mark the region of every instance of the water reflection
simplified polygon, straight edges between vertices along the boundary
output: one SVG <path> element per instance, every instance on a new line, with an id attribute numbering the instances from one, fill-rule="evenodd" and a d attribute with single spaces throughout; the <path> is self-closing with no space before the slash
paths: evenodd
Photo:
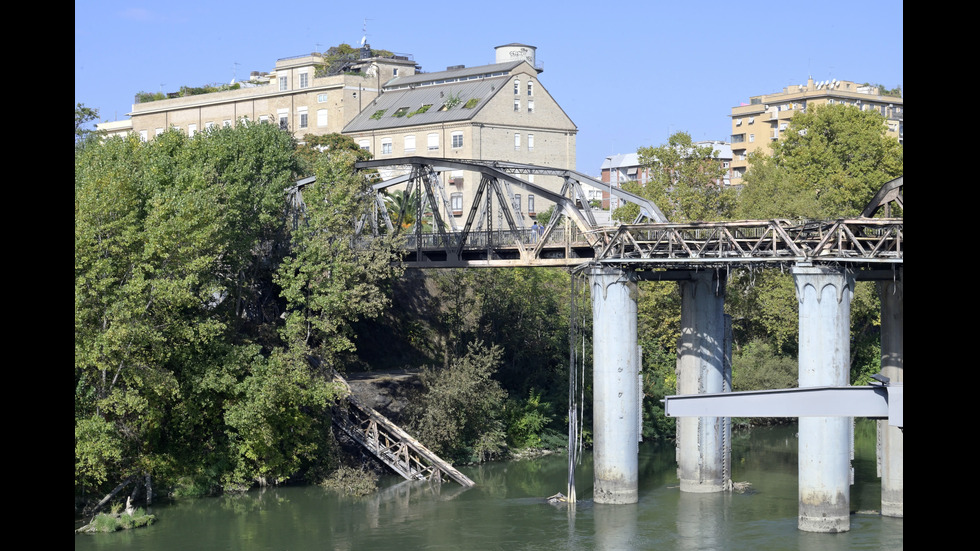
<path id="1" fill-rule="evenodd" d="M 673 446 L 646 442 L 640 447 L 640 502 L 632 505 L 592 504 L 592 464 L 587 456 L 576 472 L 578 504 L 547 504 L 544 498 L 566 489 L 567 456 L 559 455 L 461 469 L 478 484 L 470 490 L 451 483 L 406 482 L 395 476 L 383 479 L 379 493 L 361 498 L 344 497 L 317 487 L 274 488 L 239 496 L 194 500 L 153 508 L 160 520 L 155 526 L 127 533 L 75 536 L 76 549 L 106 549 L 363 550 L 379 549 L 414 550 L 536 550 L 729 549 L 757 551 L 781 549 L 833 550 L 844 549 L 900 549 L 903 545 L 903 519 L 883 518 L 875 514 L 852 514 L 850 532 L 842 534 L 810 534 L 797 531 L 796 427 L 777 427 L 733 435 L 733 479 L 752 483 L 749 491 L 741 494 L 691 494 L 679 492 Z M 859 427 L 857 444 L 851 510 L 877 510 L 880 502 L 880 485 L 875 477 L 874 434 Z"/>

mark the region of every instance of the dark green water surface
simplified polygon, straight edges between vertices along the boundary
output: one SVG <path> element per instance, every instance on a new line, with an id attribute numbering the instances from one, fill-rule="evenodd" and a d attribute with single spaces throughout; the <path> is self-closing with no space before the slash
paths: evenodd
<path id="1" fill-rule="evenodd" d="M 851 531 L 840 534 L 810 534 L 797 530 L 797 445 L 795 425 L 736 432 L 733 438 L 733 480 L 752 484 L 748 492 L 731 494 L 680 494 L 672 444 L 641 443 L 639 503 L 634 505 L 604 505 L 592 503 L 591 455 L 576 471 L 578 502 L 575 506 L 546 504 L 544 497 L 566 491 L 567 456 L 557 455 L 460 469 L 478 484 L 467 491 L 450 482 L 440 486 L 406 482 L 395 476 L 382 479 L 378 494 L 361 498 L 345 498 L 317 487 L 294 487 L 257 490 L 241 496 L 191 500 L 152 508 L 159 521 L 149 528 L 111 534 L 75 535 L 75 549 L 177 550 L 181 549 L 258 550 L 601 550 L 788 550 L 903 549 L 903 520 L 880 517 L 880 481 L 876 478 L 874 424 L 862 420 L 856 427 L 855 484 L 851 489 Z"/>

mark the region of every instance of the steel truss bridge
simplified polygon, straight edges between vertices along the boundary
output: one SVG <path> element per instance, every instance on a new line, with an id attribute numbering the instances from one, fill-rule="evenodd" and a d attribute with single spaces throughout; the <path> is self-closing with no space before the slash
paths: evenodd
<path id="1" fill-rule="evenodd" d="M 859 218 L 822 221 L 760 220 L 671 223 L 654 203 L 573 170 L 507 162 L 407 157 L 357 162 L 357 169 L 368 171 L 379 181 L 372 185 L 376 214 L 357 223 L 358 233 L 403 231 L 405 236 L 403 263 L 405 267 L 444 267 L 575 266 L 594 262 L 634 269 L 730 267 L 737 265 L 770 265 L 841 264 L 863 269 L 902 265 L 904 231 L 903 218 L 871 218 L 882 208 L 889 209 L 891 204 L 903 205 L 903 176 L 885 184 Z M 633 223 L 610 227 L 597 224 L 584 190 L 586 186 L 606 191 L 622 201 L 637 205 L 640 213 Z M 440 173 L 464 170 L 481 176 L 471 204 L 452 210 Z M 523 192 L 551 202 L 556 206 L 551 219 L 540 234 L 528 226 L 515 194 Z M 392 221 L 386 197 L 394 187 L 421 200 L 404 201 Z M 529 181 L 528 174 L 561 178 L 563 182 L 558 192 Z M 316 180 L 308 177 L 291 190 L 293 202 L 302 201 L 302 188 Z M 411 206 L 415 222 L 407 230 L 401 227 Z M 453 215 L 467 213 L 462 223 Z M 420 223 L 424 218 L 432 221 L 428 228 Z M 380 174 L 398 174 L 381 180 Z"/>

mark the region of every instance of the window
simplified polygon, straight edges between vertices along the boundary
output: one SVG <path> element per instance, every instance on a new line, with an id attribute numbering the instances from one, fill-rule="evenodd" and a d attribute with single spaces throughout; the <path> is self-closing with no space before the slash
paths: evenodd
<path id="1" fill-rule="evenodd" d="M 300 83 L 299 87 L 301 88 L 305 88 L 309 86 L 309 74 L 305 72 L 299 74 L 300 79 Z"/>
<path id="2" fill-rule="evenodd" d="M 529 98 L 528 103 L 528 113 L 532 113 L 534 110 L 534 100 L 530 100 Z"/>
<path id="3" fill-rule="evenodd" d="M 393 68 L 393 77 L 397 77 L 398 75 L 398 68 Z"/>
<path id="4" fill-rule="evenodd" d="M 779 124 L 779 130 L 786 130 L 788 126 L 788 123 L 784 122 Z"/>
<path id="5" fill-rule="evenodd" d="M 529 81 L 527 84 L 527 94 L 529 97 L 533 96 L 533 82 Z"/>
<path id="6" fill-rule="evenodd" d="M 308 108 L 304 107 L 299 109 L 299 127 L 304 129 L 308 127 L 308 114 L 307 109 Z"/>
<path id="7" fill-rule="evenodd" d="M 227 119 L 223 121 L 222 126 L 228 128 L 230 128 L 232 125 L 232 121 L 229 119 Z"/>
<path id="8" fill-rule="evenodd" d="M 462 216 L 463 206 L 463 194 L 458 192 L 451 194 L 451 199 L 450 197 L 452 214 L 454 216 Z"/>
<path id="9" fill-rule="evenodd" d="M 430 151 L 439 149 L 439 135 L 436 133 L 430 133 L 427 137 L 427 149 Z"/>
<path id="10" fill-rule="evenodd" d="M 148 132 L 145 130 L 141 130 L 139 133 L 140 141 L 145 142 L 148 140 Z"/>
<path id="11" fill-rule="evenodd" d="M 209 121 L 205 123 L 205 128 L 208 130 L 210 130 L 214 128 L 215 126 L 215 122 L 211 121 Z"/>
<path id="12" fill-rule="evenodd" d="M 279 128 L 284 130 L 288 130 L 289 126 L 288 121 L 288 109 L 278 109 L 277 112 L 277 117 Z"/>
<path id="13" fill-rule="evenodd" d="M 515 80 L 514 83 L 514 95 L 519 95 L 520 91 L 520 80 Z"/>
<path id="14" fill-rule="evenodd" d="M 519 213 L 522 211 L 521 196 L 520 194 L 515 194 L 514 197 L 514 205 L 515 211 Z"/>
<path id="15" fill-rule="evenodd" d="M 392 154 L 392 138 L 382 138 L 381 143 L 381 154 Z"/>
<path id="16" fill-rule="evenodd" d="M 317 112 L 317 127 L 326 127 L 328 124 L 328 109 L 318 109 Z"/>
<path id="17" fill-rule="evenodd" d="M 534 135 L 532 134 L 528 134 L 527 139 L 528 151 L 532 151 L 534 147 Z"/>
<path id="18" fill-rule="evenodd" d="M 735 126 L 741 126 L 742 124 L 742 119 L 740 118 L 735 120 Z"/>
<path id="19" fill-rule="evenodd" d="M 164 130 L 163 128 L 156 128 L 155 131 L 155 136 L 159 136 L 163 134 Z"/>
<path id="20" fill-rule="evenodd" d="M 754 134 L 749 134 L 749 142 L 754 142 Z"/>
<path id="21" fill-rule="evenodd" d="M 279 89 L 280 91 L 284 91 L 288 90 L 287 82 L 287 78 L 286 76 L 282 76 L 280 77 L 279 78 Z"/>
<path id="22" fill-rule="evenodd" d="M 754 124 L 754 117 L 749 117 L 748 122 L 748 124 Z"/>
<path id="23" fill-rule="evenodd" d="M 369 151 L 370 151 L 370 141 L 365 139 L 359 141 L 359 146 L 362 150 Z"/>
<path id="24" fill-rule="evenodd" d="M 193 136 L 197 133 L 197 125 L 195 124 L 189 124 L 188 127 L 188 136 L 192 137 Z"/>
<path id="25" fill-rule="evenodd" d="M 411 135 L 404 138 L 404 153 L 414 152 L 416 148 L 416 143 L 415 136 Z"/>
<path id="26" fill-rule="evenodd" d="M 532 216 L 536 214 L 535 207 L 535 199 L 534 195 L 529 194 L 527 200 L 527 206 L 528 214 Z"/>
<path id="27" fill-rule="evenodd" d="M 320 103 L 324 103 L 328 101 L 328 94 L 324 93 L 322 93 L 317 95 L 317 102 Z"/>
<path id="28" fill-rule="evenodd" d="M 394 112 L 392 116 L 397 117 L 404 117 L 409 111 L 410 107 L 400 107 Z"/>
<path id="29" fill-rule="evenodd" d="M 520 150 L 521 142 L 521 136 L 519 133 L 515 133 L 514 136 L 514 149 L 516 150 Z"/>
<path id="30" fill-rule="evenodd" d="M 515 112 L 519 112 L 521 108 L 520 106 L 521 104 L 520 99 L 515 99 L 514 102 L 514 110 Z"/>
<path id="31" fill-rule="evenodd" d="M 260 115 L 259 120 L 260 123 L 268 123 L 269 121 L 269 116 L 267 115 Z"/>
<path id="32" fill-rule="evenodd" d="M 452 143 L 451 141 L 452 148 L 461 148 L 463 145 L 463 134 L 460 130 L 452 133 L 451 137 Z"/>

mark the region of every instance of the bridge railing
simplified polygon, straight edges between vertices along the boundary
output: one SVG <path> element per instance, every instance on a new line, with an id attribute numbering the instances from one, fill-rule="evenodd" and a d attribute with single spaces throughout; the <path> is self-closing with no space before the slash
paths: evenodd
<path id="1" fill-rule="evenodd" d="M 583 233 L 576 227 L 556 227 L 546 238 L 531 228 L 519 230 L 470 231 L 462 245 L 462 249 L 484 249 L 489 246 L 498 247 L 516 246 L 518 242 L 527 247 L 535 247 L 540 239 L 545 239 L 545 247 L 554 246 L 563 246 L 569 242 L 577 243 L 587 241 Z M 416 234 L 406 234 L 404 248 L 410 250 L 421 249 L 458 249 L 463 236 L 463 232 L 452 232 L 444 234 L 430 233 L 421 233 L 421 248 Z"/>

